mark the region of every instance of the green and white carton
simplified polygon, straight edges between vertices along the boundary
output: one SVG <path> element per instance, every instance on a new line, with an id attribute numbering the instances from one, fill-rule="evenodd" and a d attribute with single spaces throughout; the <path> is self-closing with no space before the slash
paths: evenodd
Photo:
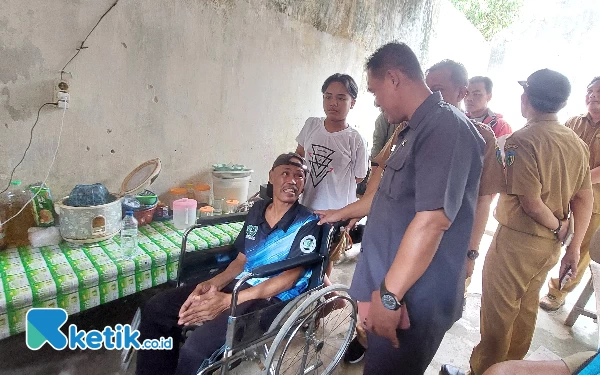
<path id="1" fill-rule="evenodd" d="M 119 297 L 121 298 L 135 293 L 136 291 L 136 282 L 135 275 L 127 275 L 129 276 L 119 277 L 118 279 L 119 293 Z"/>
<path id="2" fill-rule="evenodd" d="M 77 313 L 80 311 L 80 303 L 79 292 L 69 294 L 65 295 L 59 294 L 57 297 L 57 301 L 58 307 L 66 310 L 69 315 Z"/>
<path id="3" fill-rule="evenodd" d="M 119 298 L 119 291 L 118 280 L 112 281 L 100 284 L 99 289 L 100 287 L 100 303 L 103 304 L 115 300 Z"/>

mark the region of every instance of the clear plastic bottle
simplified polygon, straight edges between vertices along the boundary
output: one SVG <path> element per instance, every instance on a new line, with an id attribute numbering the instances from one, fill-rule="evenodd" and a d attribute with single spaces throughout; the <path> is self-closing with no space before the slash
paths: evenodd
<path id="1" fill-rule="evenodd" d="M 7 246 L 24 246 L 29 244 L 28 235 L 28 229 L 36 225 L 31 202 L 28 203 L 32 196 L 30 191 L 23 187 L 20 180 L 11 181 L 9 190 L 4 193 L 0 198 L 0 211 L 4 211 L 4 221 L 14 216 L 14 218 L 5 224 L 3 224 L 5 237 L 4 240 Z"/>
<path id="2" fill-rule="evenodd" d="M 125 217 L 121 223 L 121 232 L 120 236 L 121 248 L 124 256 L 130 259 L 136 256 L 138 251 L 137 246 L 138 227 L 138 223 L 133 215 L 133 211 L 127 211 Z"/>

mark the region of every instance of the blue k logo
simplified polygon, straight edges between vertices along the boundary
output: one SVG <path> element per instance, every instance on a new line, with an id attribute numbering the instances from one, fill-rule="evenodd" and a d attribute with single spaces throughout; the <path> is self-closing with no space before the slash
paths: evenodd
<path id="1" fill-rule="evenodd" d="M 68 338 L 59 330 L 67 320 L 68 314 L 64 309 L 54 308 L 31 308 L 26 315 L 26 344 L 29 349 L 34 350 L 40 349 L 46 342 L 57 350 L 63 350 L 68 344 Z"/>

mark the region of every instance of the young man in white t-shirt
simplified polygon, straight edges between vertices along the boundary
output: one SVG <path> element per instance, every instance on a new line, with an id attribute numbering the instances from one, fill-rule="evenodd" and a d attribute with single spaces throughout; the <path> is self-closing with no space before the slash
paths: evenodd
<path id="1" fill-rule="evenodd" d="M 309 175 L 301 203 L 314 210 L 339 209 L 357 200 L 356 195 L 357 184 L 365 178 L 368 168 L 368 159 L 365 141 L 358 131 L 347 124 L 346 118 L 350 110 L 354 105 L 357 97 L 358 89 L 356 82 L 349 75 L 337 73 L 328 78 L 324 83 L 321 90 L 323 94 L 323 107 L 327 118 L 312 117 L 307 119 L 303 128 L 296 139 L 298 143 L 297 153 L 306 158 L 309 163 Z"/>

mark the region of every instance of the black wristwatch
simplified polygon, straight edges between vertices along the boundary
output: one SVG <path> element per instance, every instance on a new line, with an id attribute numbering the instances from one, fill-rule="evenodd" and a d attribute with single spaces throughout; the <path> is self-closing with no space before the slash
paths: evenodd
<path id="1" fill-rule="evenodd" d="M 476 250 L 469 250 L 467 253 L 468 260 L 469 259 L 475 261 L 479 256 L 479 252 Z"/>
<path id="2" fill-rule="evenodd" d="M 380 295 L 382 303 L 385 308 L 394 311 L 399 310 L 403 303 L 403 300 L 399 300 L 393 293 L 389 292 L 385 286 L 385 278 L 380 285 Z"/>
<path id="3" fill-rule="evenodd" d="M 558 229 L 552 230 L 553 229 L 549 230 L 556 235 L 557 236 L 558 236 L 560 231 L 562 227 L 562 221 L 559 219 L 558 218 L 559 224 L 557 228 Z"/>

